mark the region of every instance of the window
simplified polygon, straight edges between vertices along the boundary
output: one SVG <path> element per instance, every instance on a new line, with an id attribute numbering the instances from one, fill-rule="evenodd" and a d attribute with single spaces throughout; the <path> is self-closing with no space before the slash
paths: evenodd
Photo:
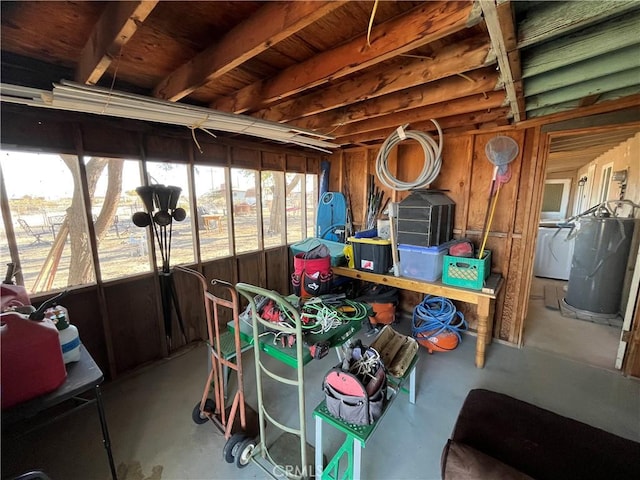
<path id="1" fill-rule="evenodd" d="M 262 202 L 263 235 L 265 248 L 280 246 L 285 244 L 286 240 L 284 218 L 285 205 L 284 201 L 285 183 L 285 176 L 284 172 L 265 171 L 261 173 L 262 180 L 261 184 Z"/>
<path id="2" fill-rule="evenodd" d="M 315 235 L 316 213 L 318 201 L 318 175 L 314 174 L 306 174 L 306 200 L 305 204 L 306 210 L 306 237 L 314 237 Z"/>
<path id="3" fill-rule="evenodd" d="M 256 207 L 257 199 L 256 193 L 260 187 L 259 182 L 258 172 L 254 170 L 242 169 L 231 168 L 232 198 L 234 225 L 235 247 L 236 253 L 241 253 L 260 249 L 257 209 Z"/>
<path id="4" fill-rule="evenodd" d="M 89 157 L 85 162 L 88 175 L 92 164 L 97 163 L 104 164 L 97 182 L 92 200 L 92 211 L 97 244 L 101 278 L 107 280 L 150 271 L 148 228 L 137 228 L 131 220 L 134 212 L 145 210 L 135 189 L 142 184 L 141 169 L 141 162 L 137 161 L 120 159 L 94 158 Z"/>
<path id="5" fill-rule="evenodd" d="M 0 172 L 5 184 L 10 217 L 0 219 L 0 258 L 5 264 L 11 262 L 8 245 L 16 242 L 19 266 L 26 290 L 37 293 L 93 283 L 97 280 L 87 222 L 93 222 L 101 280 L 110 280 L 153 270 L 150 249 L 152 243 L 158 248 L 155 230 L 134 226 L 132 219 L 134 213 L 146 210 L 135 189 L 145 183 L 180 187 L 181 193 L 177 205 L 187 212 L 184 221 L 173 221 L 169 230 L 171 241 L 170 265 L 194 263 L 195 259 L 194 230 L 199 229 L 200 257 L 205 262 L 220 257 L 293 243 L 314 234 L 318 191 L 318 176 L 314 174 L 293 173 L 195 165 L 193 171 L 197 211 L 192 208 L 189 191 L 190 167 L 185 163 L 146 162 L 147 183 L 142 177 L 146 166 L 139 160 L 85 156 L 83 169 L 75 155 L 3 151 L 0 160 Z M 90 217 L 84 204 L 86 187 L 90 203 Z M 13 234 L 6 231 L 7 222 L 12 222 Z M 157 268 L 161 259 L 158 253 Z"/>
<path id="6" fill-rule="evenodd" d="M 177 206 L 185 209 L 187 216 L 184 220 L 179 222 L 174 220 L 171 223 L 167 233 L 170 237 L 170 265 L 194 263 L 194 247 L 191 226 L 193 215 L 190 210 L 188 177 L 187 170 L 188 166 L 184 164 L 151 162 L 147 162 L 147 172 L 150 184 L 159 184 L 169 186 L 176 186 L 182 188 Z M 161 269 L 161 262 L 160 253 L 158 250 L 157 266 Z M 158 248 L 156 240 L 156 249 Z"/>
<path id="7" fill-rule="evenodd" d="M 195 215 L 197 219 L 197 226 L 200 232 L 200 247 L 201 259 L 205 261 L 230 255 L 230 232 L 228 224 L 229 220 L 226 190 L 225 168 L 195 165 L 194 176 L 196 192 L 197 211 Z"/>
<path id="8" fill-rule="evenodd" d="M 555 220 L 565 219 L 567 215 L 567 210 L 571 183 L 571 179 L 551 179 L 545 181 L 542 205 L 542 219 Z"/>
<path id="9" fill-rule="evenodd" d="M 286 183 L 286 219 L 287 243 L 293 243 L 302 240 L 303 236 L 305 218 L 302 214 L 303 212 L 302 207 L 304 202 L 303 189 L 305 185 L 304 178 L 304 174 L 292 173 L 286 173 L 285 177 Z"/>
<path id="10" fill-rule="evenodd" d="M 613 162 L 603 166 L 602 168 L 601 183 L 600 188 L 599 203 L 609 200 L 609 196 L 611 181 L 613 166 Z"/>
<path id="11" fill-rule="evenodd" d="M 25 286 L 30 293 L 35 293 L 95 282 L 95 273 L 88 235 L 87 222 L 83 199 L 79 162 L 75 155 L 62 155 L 7 151 L 3 151 L 0 160 L 20 261 Z M 89 195 L 94 196 L 96 182 L 101 172 L 101 165 L 94 163 L 87 171 Z"/>

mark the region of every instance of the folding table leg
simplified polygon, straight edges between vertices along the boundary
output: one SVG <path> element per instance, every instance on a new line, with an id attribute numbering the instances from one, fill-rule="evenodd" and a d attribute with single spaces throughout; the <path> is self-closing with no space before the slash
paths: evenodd
<path id="1" fill-rule="evenodd" d="M 105 448 L 107 452 L 109 464 L 113 480 L 117 480 L 117 475 L 112 453 L 109 434 L 108 429 L 102 398 L 100 386 L 96 384 L 95 388 L 96 400 L 101 426 L 103 437 L 103 443 Z"/>
<path id="2" fill-rule="evenodd" d="M 416 400 L 416 365 L 414 365 L 410 374 L 410 378 L 409 399 L 411 404 L 415 404 Z"/>
<path id="3" fill-rule="evenodd" d="M 362 446 L 359 440 L 353 439 L 353 480 L 360 480 L 361 476 L 361 466 Z"/>
<path id="4" fill-rule="evenodd" d="M 320 480 L 322 479 L 323 467 L 323 457 L 322 434 L 322 419 L 316 416 L 315 421 L 315 431 L 316 429 L 315 438 L 315 479 Z"/>

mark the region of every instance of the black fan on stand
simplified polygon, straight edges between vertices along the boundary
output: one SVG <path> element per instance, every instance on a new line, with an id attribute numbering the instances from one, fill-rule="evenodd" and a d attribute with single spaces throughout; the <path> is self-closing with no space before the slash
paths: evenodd
<path id="1" fill-rule="evenodd" d="M 176 208 L 181 191 L 181 187 L 160 185 L 139 186 L 136 191 L 144 203 L 146 211 L 140 211 L 133 214 L 132 220 L 135 225 L 142 228 L 151 227 L 157 240 L 162 262 L 162 266 L 159 275 L 165 333 L 169 348 L 171 348 L 172 332 L 172 307 L 175 311 L 185 343 L 188 343 L 183 322 L 179 307 L 172 271 L 170 267 L 170 259 L 173 221 L 182 221 L 187 217 L 184 208 Z"/>

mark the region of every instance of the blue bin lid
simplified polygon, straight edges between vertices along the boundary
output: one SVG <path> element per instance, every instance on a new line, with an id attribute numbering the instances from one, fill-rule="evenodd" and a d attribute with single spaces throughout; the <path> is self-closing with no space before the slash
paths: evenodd
<path id="1" fill-rule="evenodd" d="M 443 244 L 432 246 L 427 247 L 403 244 L 399 244 L 398 247 L 399 250 L 414 253 L 420 253 L 437 254 L 448 251 L 448 244 Z"/>

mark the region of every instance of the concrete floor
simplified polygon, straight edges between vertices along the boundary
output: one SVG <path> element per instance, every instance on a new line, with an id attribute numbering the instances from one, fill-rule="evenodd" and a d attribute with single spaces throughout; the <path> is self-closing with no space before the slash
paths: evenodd
<path id="1" fill-rule="evenodd" d="M 474 368 L 475 338 L 468 334 L 455 352 L 429 354 L 421 347 L 417 373 L 417 403 L 411 406 L 405 394 L 397 398 L 363 452 L 363 479 L 440 479 L 440 457 L 442 449 L 453 428 L 460 407 L 468 391 L 479 387 L 499 391 L 636 441 L 640 441 L 640 382 L 624 377 L 619 373 L 592 366 L 534 348 L 519 349 L 495 343 L 489 346 L 485 369 Z M 191 419 L 191 414 L 202 393 L 207 373 L 207 349 L 201 344 L 105 386 L 103 390 L 114 455 L 121 480 L 161 480 L 265 478 L 265 474 L 252 463 L 241 470 L 221 459 L 225 439 L 213 424 L 196 425 Z M 55 480 L 108 480 L 110 476 L 95 406 L 86 407 L 20 438 L 2 437 L 2 478 L 9 478 L 16 473 L 40 467 Z M 337 362 L 333 354 L 322 360 L 314 361 L 305 368 L 307 416 L 307 431 L 312 444 L 315 431 L 311 411 L 322 400 L 321 381 L 325 373 Z M 295 396 L 288 387 L 275 388 L 271 386 L 265 390 L 265 402 L 279 416 L 295 418 Z M 253 355 L 252 351 L 244 354 L 248 405 L 256 406 Z M 324 450 L 332 456 L 344 438 L 330 427 L 325 427 Z M 405 319 L 397 328 L 406 334 L 410 324 Z"/>
<path id="2" fill-rule="evenodd" d="M 594 366 L 614 370 L 616 357 L 621 335 L 621 328 L 561 316 L 560 310 L 554 310 L 545 306 L 544 293 L 545 285 L 561 287 L 567 285 L 565 281 L 533 277 L 528 314 L 525 321 L 524 330 L 524 346 L 537 349 L 555 354 Z"/>

